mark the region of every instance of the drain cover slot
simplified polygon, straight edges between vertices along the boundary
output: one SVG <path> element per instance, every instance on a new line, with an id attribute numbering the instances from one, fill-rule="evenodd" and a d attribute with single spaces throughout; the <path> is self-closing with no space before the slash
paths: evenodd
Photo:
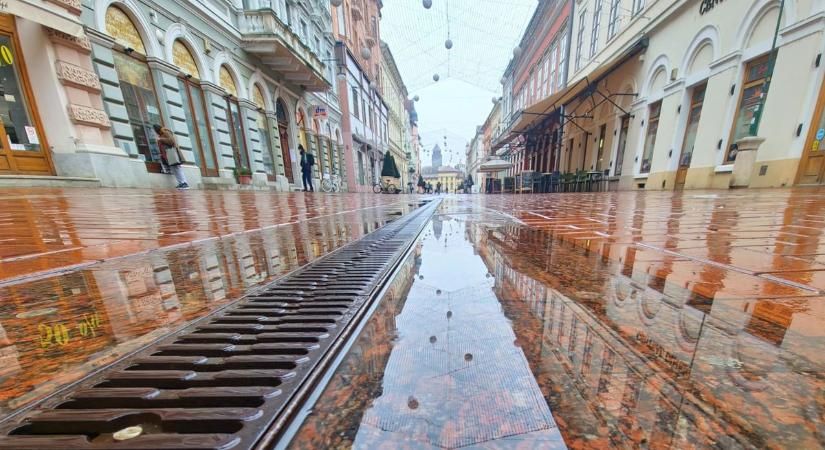
<path id="1" fill-rule="evenodd" d="M 186 327 L 76 385 L 71 389 L 48 398 L 32 409 L 0 425 L 0 449 L 223 449 L 247 449 L 252 447 L 276 420 L 351 319 L 375 296 L 434 211 L 437 202 L 431 202 L 364 237 L 275 282 L 240 299 L 231 306 Z"/>

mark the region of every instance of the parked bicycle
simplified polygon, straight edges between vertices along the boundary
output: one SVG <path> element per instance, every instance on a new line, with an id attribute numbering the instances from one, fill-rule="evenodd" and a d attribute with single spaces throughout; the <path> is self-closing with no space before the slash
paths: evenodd
<path id="1" fill-rule="evenodd" d="M 400 193 L 400 190 L 392 183 L 382 180 L 375 183 L 373 187 L 374 193 L 388 193 L 395 194 Z"/>
<path id="2" fill-rule="evenodd" d="M 325 173 L 323 179 L 321 183 L 321 190 L 326 193 L 335 192 L 340 192 L 341 188 L 341 180 L 340 176 L 336 174 L 331 176 Z"/>

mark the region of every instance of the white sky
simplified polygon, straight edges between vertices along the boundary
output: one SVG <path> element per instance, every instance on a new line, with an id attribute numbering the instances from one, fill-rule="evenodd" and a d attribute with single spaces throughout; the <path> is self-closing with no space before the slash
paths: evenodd
<path id="1" fill-rule="evenodd" d="M 389 45 L 411 97 L 418 95 L 421 100 L 416 104 L 422 145 L 422 162 L 425 166 L 431 162 L 431 149 L 437 143 L 442 147 L 444 164 L 453 165 L 464 162 L 465 146 L 472 138 L 478 125 L 482 125 L 493 105 L 492 98 L 501 95 L 500 79 L 537 4 L 537 0 L 432 0 L 433 7 L 425 10 L 421 0 L 384 0 L 381 24 L 381 38 Z M 448 51 L 443 44 L 449 35 L 454 47 Z M 433 74 L 439 74 L 439 82 L 433 81 Z M 445 135 L 447 139 L 447 149 L 443 152 Z"/>

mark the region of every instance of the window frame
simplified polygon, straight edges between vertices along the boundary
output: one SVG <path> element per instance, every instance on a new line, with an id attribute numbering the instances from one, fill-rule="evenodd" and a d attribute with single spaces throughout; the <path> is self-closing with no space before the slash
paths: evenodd
<path id="1" fill-rule="evenodd" d="M 734 143 L 736 128 L 736 124 L 740 113 L 746 90 L 764 83 L 766 76 L 751 81 L 747 81 L 751 69 L 758 64 L 767 63 L 771 54 L 768 53 L 750 60 L 745 63 L 744 70 L 741 79 L 741 87 L 729 132 L 728 144 L 724 154 L 722 164 L 733 164 L 735 161 L 735 153 L 732 158 L 730 154 Z"/>

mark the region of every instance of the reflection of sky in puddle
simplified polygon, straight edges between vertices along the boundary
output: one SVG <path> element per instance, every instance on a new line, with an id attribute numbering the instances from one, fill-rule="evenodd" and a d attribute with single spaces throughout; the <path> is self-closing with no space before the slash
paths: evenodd
<path id="1" fill-rule="evenodd" d="M 430 446 L 450 449 L 494 442 L 513 444 L 525 439 L 537 444 L 564 447 L 548 406 L 525 357 L 493 291 L 493 279 L 465 236 L 467 229 L 465 221 L 436 216 L 426 229 L 420 247 L 420 267 L 400 312 L 390 319 L 380 307 L 372 321 L 394 320 L 395 336 L 391 346 L 379 345 L 391 336 L 370 333 L 368 327 L 330 384 L 292 445 L 304 448 L 333 445 L 333 441 L 313 441 L 309 429 L 321 430 L 322 434 L 333 432 L 325 415 L 335 413 L 324 408 L 340 393 L 333 393 L 342 377 L 349 378 L 354 367 L 369 374 L 369 385 L 359 384 L 351 395 L 355 397 L 379 392 L 364 411 L 351 411 L 361 417 L 351 444 L 356 448 L 372 448 L 384 444 L 396 448 Z M 362 360 L 362 350 L 382 346 L 385 366 L 381 368 Z"/>

